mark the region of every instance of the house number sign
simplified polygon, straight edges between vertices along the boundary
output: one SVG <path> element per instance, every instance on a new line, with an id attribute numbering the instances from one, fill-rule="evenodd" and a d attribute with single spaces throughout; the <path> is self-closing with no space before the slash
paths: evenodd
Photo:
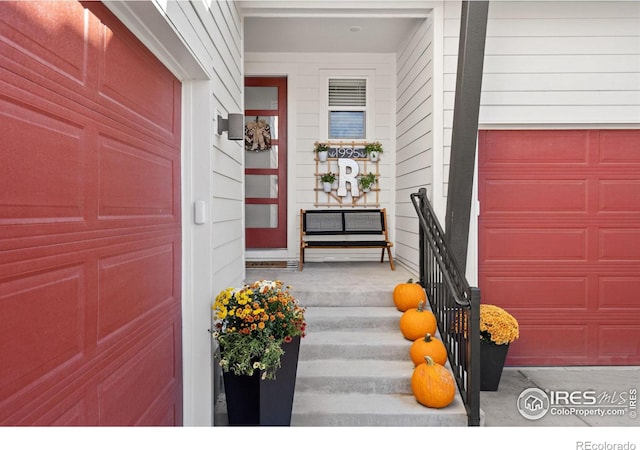
<path id="1" fill-rule="evenodd" d="M 360 147 L 350 146 L 340 146 L 338 147 L 330 147 L 328 153 L 328 158 L 366 158 L 368 157 L 367 153 L 364 148 L 364 146 Z"/>

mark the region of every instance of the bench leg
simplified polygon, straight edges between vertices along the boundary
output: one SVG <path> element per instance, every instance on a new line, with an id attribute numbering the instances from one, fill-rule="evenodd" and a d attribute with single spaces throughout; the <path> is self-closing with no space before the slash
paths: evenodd
<path id="1" fill-rule="evenodd" d="M 389 260 L 392 272 L 393 271 L 395 271 L 395 268 L 393 259 L 392 255 L 391 250 L 388 246 L 387 248 L 388 256 L 389 256 Z M 384 249 L 383 252 L 384 254 Z"/>
<path id="2" fill-rule="evenodd" d="M 385 250 L 383 247 L 382 249 L 380 262 L 382 263 L 384 262 L 384 258 Z"/>
<path id="3" fill-rule="evenodd" d="M 304 247 L 302 246 L 301 245 L 300 250 L 299 267 L 299 271 L 301 271 L 303 270 L 304 258 Z"/>

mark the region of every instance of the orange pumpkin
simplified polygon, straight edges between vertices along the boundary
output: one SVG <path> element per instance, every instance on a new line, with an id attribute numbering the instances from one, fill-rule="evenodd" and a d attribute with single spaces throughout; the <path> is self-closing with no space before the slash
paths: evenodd
<path id="1" fill-rule="evenodd" d="M 399 324 L 400 330 L 405 338 L 413 341 L 428 334 L 435 334 L 437 326 L 435 315 L 430 311 L 424 309 L 424 302 L 420 302 L 417 308 L 413 308 L 409 309 L 402 314 Z"/>
<path id="2" fill-rule="evenodd" d="M 433 408 L 443 408 L 452 403 L 455 397 L 456 387 L 454 379 L 451 373 L 443 366 L 434 362 L 430 356 L 426 356 L 426 364 L 420 364 L 414 369 L 411 380 L 411 385 L 414 396 L 419 403 L 425 406 Z"/>
<path id="3" fill-rule="evenodd" d="M 442 341 L 428 333 L 425 335 L 427 336 L 416 339 L 410 348 L 410 355 L 411 359 L 416 366 L 425 363 L 425 356 L 430 356 L 437 364 L 445 365 L 447 358 L 447 351 Z"/>
<path id="4" fill-rule="evenodd" d="M 404 312 L 411 308 L 417 308 L 420 302 L 426 302 L 426 294 L 422 286 L 416 283 L 413 283 L 413 279 L 409 279 L 406 283 L 401 283 L 395 286 L 393 293 L 393 301 L 398 310 Z"/>

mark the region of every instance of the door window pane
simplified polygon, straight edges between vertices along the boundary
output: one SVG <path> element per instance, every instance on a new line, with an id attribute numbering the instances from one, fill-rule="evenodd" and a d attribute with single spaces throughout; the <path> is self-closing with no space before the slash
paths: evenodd
<path id="1" fill-rule="evenodd" d="M 251 169 L 278 169 L 278 146 L 273 144 L 269 151 L 255 152 L 249 151 L 245 152 L 245 167 Z"/>
<path id="2" fill-rule="evenodd" d="M 251 204 L 245 204 L 245 228 L 278 228 L 278 205 Z"/>
<path id="3" fill-rule="evenodd" d="M 245 197 L 250 198 L 278 198 L 278 175 L 246 175 L 245 178 L 246 182 L 245 189 Z"/>
<path id="4" fill-rule="evenodd" d="M 247 86 L 245 89 L 245 109 L 278 109 L 278 87 L 251 87 Z"/>

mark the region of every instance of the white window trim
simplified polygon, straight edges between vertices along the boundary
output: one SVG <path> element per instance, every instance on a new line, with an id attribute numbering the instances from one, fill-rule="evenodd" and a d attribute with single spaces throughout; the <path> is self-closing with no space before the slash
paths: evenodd
<path id="1" fill-rule="evenodd" d="M 366 79 L 366 107 L 362 109 L 365 111 L 365 120 L 366 132 L 365 139 L 354 139 L 353 141 L 358 142 L 375 140 L 375 79 L 375 71 L 358 69 L 351 70 L 321 69 L 319 73 L 319 140 L 324 141 L 329 141 L 328 135 L 329 129 L 329 79 L 336 78 L 351 79 Z M 354 110 L 353 108 L 345 107 L 336 107 L 331 110 Z M 331 140 L 337 143 L 338 140 Z M 360 110 L 359 106 L 356 110 Z"/>

